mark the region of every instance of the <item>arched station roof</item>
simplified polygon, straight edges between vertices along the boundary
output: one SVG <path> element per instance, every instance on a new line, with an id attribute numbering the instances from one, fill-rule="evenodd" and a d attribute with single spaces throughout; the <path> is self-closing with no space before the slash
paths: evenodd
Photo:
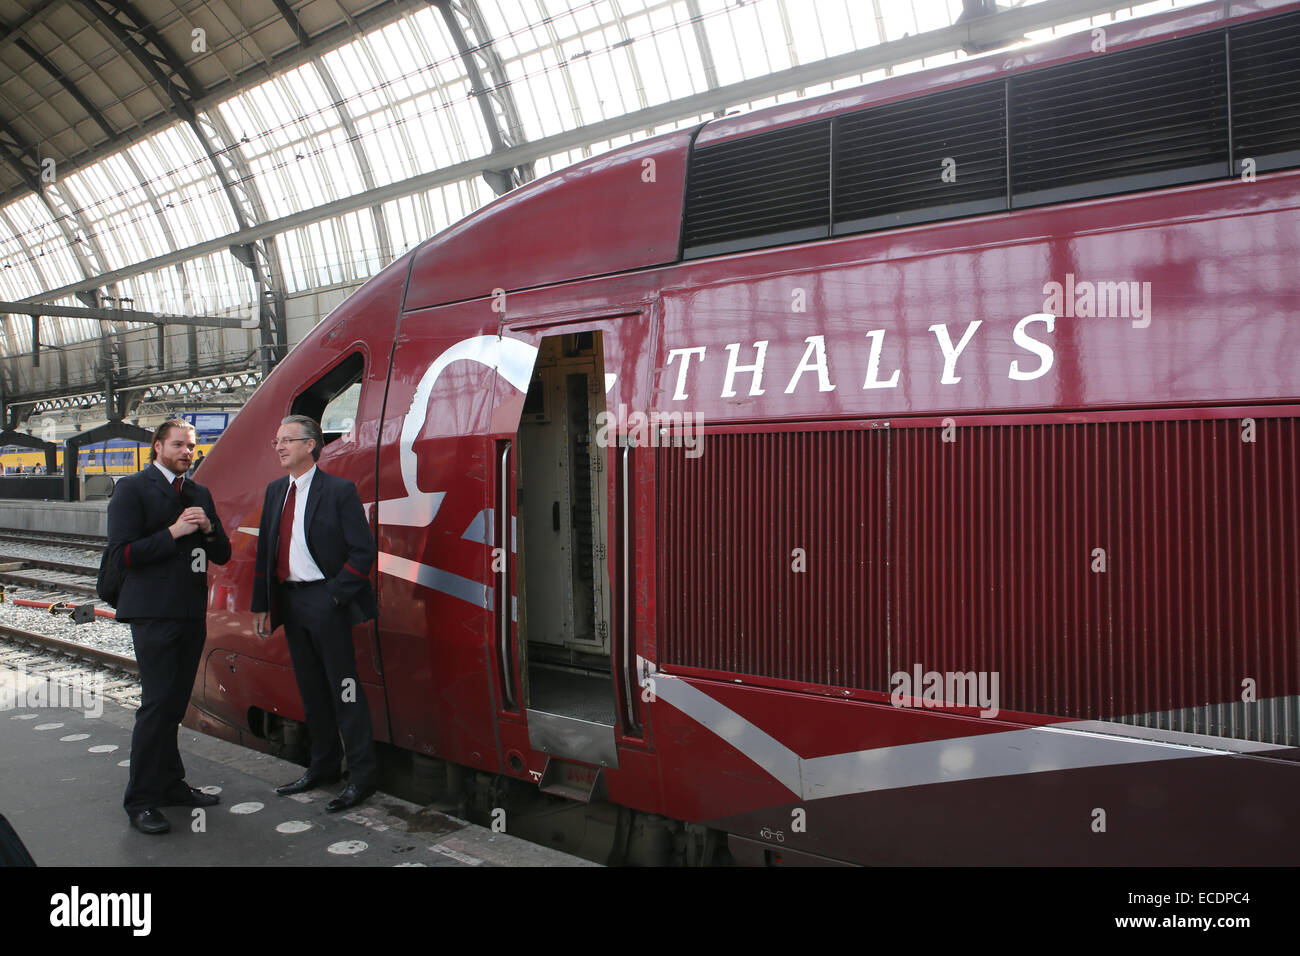
<path id="1" fill-rule="evenodd" d="M 360 283 L 410 247 L 518 184 L 610 147 L 721 115 L 853 85 L 1086 26 L 1186 5 L 1178 0 L 1133 5 L 1097 0 L 1040 0 L 998 5 L 990 0 L 170 0 L 0 0 L 0 300 L 208 315 L 262 311 L 263 347 L 283 330 L 283 299 L 312 289 Z M 96 317 L 42 317 L 41 345 L 85 344 L 140 326 Z M 25 315 L 0 317 L 0 352 L 9 357 L 31 351 L 33 322 Z"/>

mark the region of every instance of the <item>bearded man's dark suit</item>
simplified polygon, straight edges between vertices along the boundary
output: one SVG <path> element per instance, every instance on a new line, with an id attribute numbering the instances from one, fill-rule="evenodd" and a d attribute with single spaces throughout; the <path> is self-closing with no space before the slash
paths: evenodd
<path id="1" fill-rule="evenodd" d="M 356 670 L 352 625 L 377 617 L 377 606 L 369 575 L 378 551 L 358 493 L 352 481 L 323 472 L 318 466 L 309 482 L 303 522 L 307 550 L 325 580 L 303 584 L 282 581 L 278 561 L 278 548 L 290 477 L 286 475 L 268 485 L 261 515 L 251 611 L 268 613 L 271 631 L 283 623 L 311 739 L 311 775 L 326 779 L 337 777 L 346 751 L 350 784 L 362 790 L 375 786 L 377 766 L 367 702 Z M 305 505 L 295 497 L 295 509 Z"/>
<path id="2" fill-rule="evenodd" d="M 117 621 L 130 623 L 142 688 L 141 705 L 136 715 L 132 739 L 129 783 L 123 799 L 128 814 L 189 799 L 177 742 L 177 731 L 188 706 L 206 636 L 207 564 L 226 564 L 232 551 L 207 488 L 185 477 L 178 492 L 154 463 L 147 468 L 116 483 L 108 508 L 108 549 L 120 548 L 126 572 L 117 606 Z M 174 539 L 168 529 L 186 507 L 200 506 L 212 525 L 209 534 L 199 531 Z"/>

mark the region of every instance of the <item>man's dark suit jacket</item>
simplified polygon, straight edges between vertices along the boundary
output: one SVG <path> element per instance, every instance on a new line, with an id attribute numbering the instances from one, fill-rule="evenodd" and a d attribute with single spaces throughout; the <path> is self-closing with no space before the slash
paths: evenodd
<path id="1" fill-rule="evenodd" d="M 207 570 L 195 571 L 195 548 L 205 551 L 205 563 L 224 564 L 230 559 L 231 547 L 216 511 L 209 490 L 187 478 L 182 499 L 154 463 L 117 483 L 108 506 L 108 548 L 121 547 L 126 571 L 117 610 L 117 620 L 127 622 L 134 618 L 204 619 L 207 607 Z M 210 536 L 198 531 L 175 540 L 168 529 L 186 506 L 201 506 L 213 526 Z"/>
<path id="2" fill-rule="evenodd" d="M 376 558 L 377 548 L 359 495 L 353 481 L 325 473 L 318 466 L 309 486 L 304 522 L 307 548 L 325 578 L 325 584 L 334 602 L 345 610 L 351 623 L 355 624 L 377 617 L 377 606 L 369 575 Z M 266 492 L 260 522 L 251 612 L 269 612 L 271 630 L 279 626 L 280 590 L 277 563 L 281 517 L 290 477 L 286 475 L 270 483 Z M 303 502 L 297 500 L 296 507 L 303 507 Z"/>

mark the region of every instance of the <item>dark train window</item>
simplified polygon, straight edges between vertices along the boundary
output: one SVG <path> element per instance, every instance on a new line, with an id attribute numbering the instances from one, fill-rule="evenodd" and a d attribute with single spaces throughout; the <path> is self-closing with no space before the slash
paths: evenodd
<path id="1" fill-rule="evenodd" d="M 310 385 L 293 401 L 290 414 L 308 415 L 320 422 L 327 446 L 354 427 L 364 371 L 364 356 L 360 353 L 353 353 Z"/>

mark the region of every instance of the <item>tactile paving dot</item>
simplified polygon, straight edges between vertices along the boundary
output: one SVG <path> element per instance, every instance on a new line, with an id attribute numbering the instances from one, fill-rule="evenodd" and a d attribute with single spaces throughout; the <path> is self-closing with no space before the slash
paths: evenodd
<path id="1" fill-rule="evenodd" d="M 94 753 L 110 753 L 119 749 L 119 746 L 114 744 L 102 744 L 89 747 L 87 752 Z"/>
<path id="2" fill-rule="evenodd" d="M 117 766 L 122 767 L 130 767 L 130 759 L 125 759 L 118 762 Z"/>
<path id="3" fill-rule="evenodd" d="M 60 739 L 61 742 L 73 742 L 88 739 L 90 735 L 82 733 L 83 734 L 73 734 L 62 736 Z"/>
<path id="4" fill-rule="evenodd" d="M 311 824 L 305 821 L 295 820 L 280 823 L 276 828 L 277 832 L 284 834 L 290 834 L 302 832 L 311 829 Z"/>
<path id="5" fill-rule="evenodd" d="M 423 867 L 427 868 L 427 864 L 422 863 L 418 862 L 403 862 L 394 865 L 397 867 Z"/>
<path id="6" fill-rule="evenodd" d="M 51 723 L 36 725 L 34 729 L 40 731 L 59 729 L 65 726 L 64 723 L 59 722 L 57 723 Z"/>
<path id="7" fill-rule="evenodd" d="M 253 801 L 236 804 L 230 807 L 230 812 L 234 814 L 250 814 L 258 812 L 264 808 L 264 803 Z"/>
<path id="8" fill-rule="evenodd" d="M 202 792 L 211 795 L 219 795 L 222 791 L 222 787 L 215 785 L 208 785 L 199 788 Z"/>
<path id="9" fill-rule="evenodd" d="M 37 714 L 21 714 L 10 717 L 11 720 L 23 720 L 23 721 L 36 719 L 39 715 Z"/>
<path id="10" fill-rule="evenodd" d="M 347 840 L 334 843 L 327 848 L 329 853 L 337 855 L 350 855 L 362 852 L 368 848 L 368 844 L 363 841 L 357 840 Z"/>

